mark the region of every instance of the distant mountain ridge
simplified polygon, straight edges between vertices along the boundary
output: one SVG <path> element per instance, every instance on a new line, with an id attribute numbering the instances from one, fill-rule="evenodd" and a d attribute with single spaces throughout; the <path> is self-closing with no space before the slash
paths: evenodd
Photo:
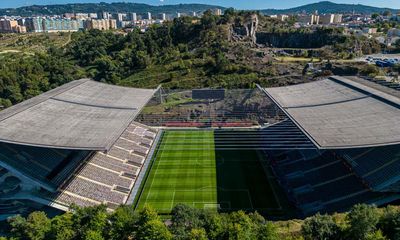
<path id="1" fill-rule="evenodd" d="M 170 14 L 174 14 L 178 12 L 185 13 L 194 11 L 197 12 L 202 12 L 208 9 L 212 9 L 219 8 L 223 10 L 227 8 L 221 6 L 205 4 L 189 4 L 163 5 L 157 6 L 139 3 L 118 2 L 114 3 L 89 3 L 67 4 L 45 5 L 35 5 L 16 8 L 8 8 L 0 9 L 0 15 L 13 15 L 29 17 L 35 15 L 60 15 L 64 13 L 96 13 L 101 11 L 105 11 L 113 13 L 119 13 L 135 12 L 139 14 L 144 14 L 148 12 L 155 14 L 163 13 Z M 381 13 L 385 11 L 390 11 L 394 13 L 400 12 L 400 9 L 383 8 L 368 6 L 360 4 L 339 4 L 328 1 L 322 1 L 320 2 L 287 9 L 267 9 L 259 10 L 261 13 L 270 15 L 277 14 L 312 13 L 316 11 L 322 14 L 329 13 L 343 13 L 341 14 L 356 12 L 354 13 L 364 14 Z"/>
<path id="2" fill-rule="evenodd" d="M 354 12 L 360 14 L 364 14 L 381 13 L 385 11 L 391 11 L 392 13 L 396 13 L 400 11 L 399 9 L 382 8 L 369 6 L 358 4 L 339 4 L 328 1 L 324 1 L 320 2 L 287 9 L 268 9 L 260 10 L 262 13 L 270 15 L 273 14 L 289 14 L 306 12 L 307 13 L 312 13 L 316 11 L 322 14 L 331 13 L 342 13 L 342 14 Z"/>
<path id="3" fill-rule="evenodd" d="M 138 3 L 116 2 L 118 3 L 106 3 L 103 2 L 99 3 L 90 3 L 68 4 L 44 5 L 35 5 L 16 8 L 10 8 L 0 9 L 0 15 L 11 15 L 28 17 L 35 15 L 60 15 L 66 13 L 96 13 L 101 11 L 105 11 L 113 13 L 119 13 L 135 12 L 139 14 L 143 14 L 149 12 L 156 14 L 164 13 L 169 14 L 174 14 L 178 12 L 185 13 L 194 11 L 197 12 L 201 12 L 210 9 L 216 8 L 225 9 L 224 7 L 214 5 L 200 4 L 188 4 L 166 5 L 155 6 L 146 4 Z"/>

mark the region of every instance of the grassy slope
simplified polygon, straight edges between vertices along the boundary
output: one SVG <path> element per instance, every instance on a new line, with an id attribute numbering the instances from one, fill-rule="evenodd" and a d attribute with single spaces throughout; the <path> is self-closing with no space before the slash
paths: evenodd
<path id="1" fill-rule="evenodd" d="M 189 88 L 194 85 L 199 85 L 202 81 L 201 72 L 197 69 L 191 69 L 191 71 L 179 70 L 174 70 L 164 65 L 156 65 L 147 68 L 126 78 L 122 80 L 117 84 L 127 86 L 132 86 L 146 88 L 154 88 L 161 84 L 165 87 L 183 88 Z"/>
<path id="2" fill-rule="evenodd" d="M 241 72 L 232 72 L 216 73 L 211 71 L 213 67 L 204 59 L 196 58 L 195 59 L 185 60 L 174 60 L 166 64 L 158 64 L 150 66 L 118 82 L 119 85 L 128 86 L 150 88 L 156 87 L 161 83 L 165 88 L 182 89 L 186 89 L 210 87 L 250 88 L 249 87 L 251 83 L 257 80 L 264 83 L 264 85 L 268 85 L 268 81 L 264 77 L 270 77 L 269 71 L 251 69 L 253 70 Z M 249 64 L 248 60 L 246 63 Z"/>
<path id="3" fill-rule="evenodd" d="M 31 54 L 39 52 L 43 52 L 50 46 L 56 46 L 60 47 L 66 45 L 70 41 L 71 33 L 50 33 L 46 34 L 40 33 L 29 33 L 25 34 L 0 34 L 0 53 L 16 53 L 20 52 L 28 54 Z"/>

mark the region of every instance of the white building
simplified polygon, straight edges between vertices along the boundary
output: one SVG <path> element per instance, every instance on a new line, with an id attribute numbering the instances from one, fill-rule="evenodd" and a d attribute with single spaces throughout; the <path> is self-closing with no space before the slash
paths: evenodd
<path id="1" fill-rule="evenodd" d="M 213 11 L 215 15 L 219 16 L 222 15 L 222 10 L 217 8 L 218 9 L 214 9 L 214 11 Z"/>
<path id="2" fill-rule="evenodd" d="M 318 15 L 313 14 L 311 15 L 299 15 L 297 16 L 298 22 L 302 24 L 309 25 L 319 24 L 319 19 L 320 19 Z"/>
<path id="3" fill-rule="evenodd" d="M 111 18 L 111 14 L 107 12 L 101 12 L 97 14 L 99 19 L 110 19 Z"/>
<path id="4" fill-rule="evenodd" d="M 130 13 L 130 19 L 132 22 L 136 22 L 138 19 L 137 18 L 137 14 L 135 13 Z"/>
<path id="5" fill-rule="evenodd" d="M 98 14 L 96 13 L 89 13 L 89 18 L 98 18 Z"/>
<path id="6" fill-rule="evenodd" d="M 288 15 L 280 14 L 278 16 L 277 14 L 277 19 L 279 19 L 281 21 L 285 21 L 290 17 Z"/>
<path id="7" fill-rule="evenodd" d="M 117 16 L 117 20 L 120 22 L 122 22 L 124 18 L 124 14 L 120 13 L 118 13 Z"/>
<path id="8" fill-rule="evenodd" d="M 269 17 L 277 19 L 281 21 L 286 21 L 289 17 L 288 15 L 280 14 L 278 15 L 270 15 Z"/>
<path id="9" fill-rule="evenodd" d="M 335 24 L 339 24 L 343 22 L 342 21 L 343 15 L 341 14 L 326 14 L 324 15 L 320 15 L 319 18 L 319 23 L 325 25 Z"/>
<path id="10" fill-rule="evenodd" d="M 343 22 L 343 15 L 341 14 L 334 14 L 334 19 L 333 23 L 335 24 L 339 24 Z"/>
<path id="11" fill-rule="evenodd" d="M 165 21 L 166 21 L 167 17 L 166 19 L 166 14 L 165 13 L 161 13 L 160 16 L 160 20 Z"/>
<path id="12" fill-rule="evenodd" d="M 79 19 L 84 20 L 88 18 L 89 18 L 89 14 L 87 13 L 76 13 L 75 16 L 76 19 Z"/>

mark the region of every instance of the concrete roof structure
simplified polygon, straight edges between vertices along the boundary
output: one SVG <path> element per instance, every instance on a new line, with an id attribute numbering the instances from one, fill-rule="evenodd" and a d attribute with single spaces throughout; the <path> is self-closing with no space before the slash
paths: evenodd
<path id="1" fill-rule="evenodd" d="M 309 83 L 285 87 L 273 88 L 265 88 L 265 92 L 310 139 L 321 149 L 340 149 L 400 144 L 400 99 L 394 96 L 372 88 L 346 78 L 334 76 L 330 78 Z"/>
<path id="2" fill-rule="evenodd" d="M 94 150 L 107 151 L 134 119 L 143 107 L 151 98 L 156 90 L 152 89 L 138 89 L 115 86 L 97 82 L 87 79 L 81 79 L 64 85 L 4 110 L 0 112 L 0 142 L 4 142 L 34 146 L 67 149 Z"/>

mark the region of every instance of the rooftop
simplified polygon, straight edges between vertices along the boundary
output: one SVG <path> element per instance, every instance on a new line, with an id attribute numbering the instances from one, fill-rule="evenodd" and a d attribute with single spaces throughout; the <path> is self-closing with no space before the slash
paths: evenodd
<path id="1" fill-rule="evenodd" d="M 33 146 L 68 149 L 107 151 L 130 124 L 142 108 L 154 94 L 155 89 L 139 89 L 114 86 L 85 79 L 81 79 L 69 83 L 30 99 L 0 112 L 0 142 L 5 142 Z"/>
<path id="2" fill-rule="evenodd" d="M 400 144 L 400 99 L 397 97 L 346 78 L 334 76 L 330 78 L 309 83 L 285 87 L 273 88 L 268 88 L 264 89 L 266 93 L 320 149 L 339 149 L 387 145 Z"/>

